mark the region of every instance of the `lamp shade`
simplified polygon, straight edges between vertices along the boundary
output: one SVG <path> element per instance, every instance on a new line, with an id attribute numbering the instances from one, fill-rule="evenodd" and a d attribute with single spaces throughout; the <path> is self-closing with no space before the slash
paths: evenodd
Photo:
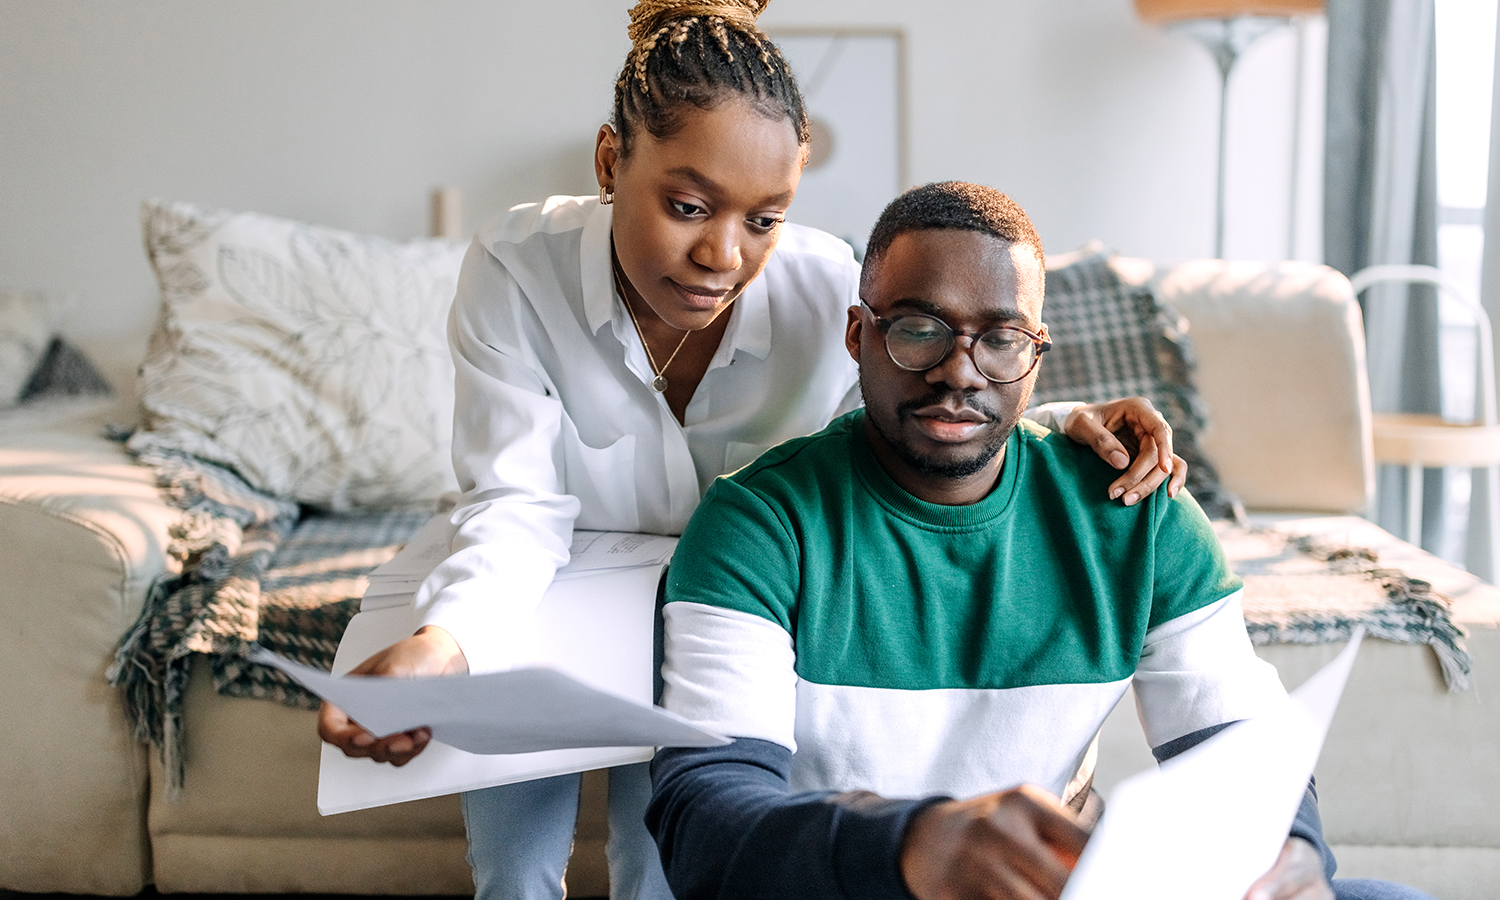
<path id="1" fill-rule="evenodd" d="M 1308 15 L 1320 12 L 1324 9 L 1324 0 L 1135 0 L 1135 6 L 1139 16 L 1147 22 L 1160 24 L 1192 19 L 1224 19 L 1242 16 L 1266 16 L 1287 17 Z"/>

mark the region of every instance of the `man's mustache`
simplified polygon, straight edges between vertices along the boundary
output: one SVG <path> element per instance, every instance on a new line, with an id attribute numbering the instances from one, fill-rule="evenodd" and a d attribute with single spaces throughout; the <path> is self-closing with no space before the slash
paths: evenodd
<path id="1" fill-rule="evenodd" d="M 917 410 L 933 406 L 961 406 L 977 412 L 991 421 L 999 418 L 997 410 L 980 400 L 976 391 L 947 391 L 933 394 L 924 398 L 899 403 L 896 409 L 897 416 L 909 416 Z"/>

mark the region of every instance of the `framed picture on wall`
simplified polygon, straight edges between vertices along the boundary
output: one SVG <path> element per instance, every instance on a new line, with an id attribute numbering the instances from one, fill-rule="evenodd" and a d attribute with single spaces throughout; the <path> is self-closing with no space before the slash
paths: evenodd
<path id="1" fill-rule="evenodd" d="M 809 159 L 788 217 L 792 221 L 819 228 L 847 240 L 861 258 L 870 230 L 883 207 L 907 186 L 904 35 L 897 29 L 783 29 L 768 30 L 796 74 L 811 122 L 812 137 Z"/>

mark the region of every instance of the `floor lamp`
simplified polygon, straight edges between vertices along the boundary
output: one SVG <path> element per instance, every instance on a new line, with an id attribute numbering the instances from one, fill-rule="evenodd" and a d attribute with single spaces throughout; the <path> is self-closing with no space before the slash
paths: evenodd
<path id="1" fill-rule="evenodd" d="M 1215 257 L 1224 257 L 1227 104 L 1229 78 L 1241 54 L 1260 37 L 1291 22 L 1292 18 L 1322 12 L 1323 0 L 1139 0 L 1134 0 L 1139 17 L 1148 23 L 1165 25 L 1189 35 L 1204 45 L 1217 63 L 1221 75 L 1219 117 L 1215 233 Z"/>

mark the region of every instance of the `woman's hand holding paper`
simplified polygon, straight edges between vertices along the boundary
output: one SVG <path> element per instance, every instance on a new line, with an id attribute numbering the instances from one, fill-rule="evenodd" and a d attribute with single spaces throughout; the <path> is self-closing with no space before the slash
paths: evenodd
<path id="1" fill-rule="evenodd" d="M 468 670 L 467 662 L 458 644 L 446 630 L 427 625 L 413 635 L 373 655 L 349 672 L 349 676 L 409 677 L 466 674 Z M 349 757 L 366 757 L 401 767 L 421 753 L 431 739 L 430 729 L 420 728 L 381 737 L 370 733 L 337 707 L 325 702 L 319 712 L 318 731 L 322 740 L 336 747 Z"/>

